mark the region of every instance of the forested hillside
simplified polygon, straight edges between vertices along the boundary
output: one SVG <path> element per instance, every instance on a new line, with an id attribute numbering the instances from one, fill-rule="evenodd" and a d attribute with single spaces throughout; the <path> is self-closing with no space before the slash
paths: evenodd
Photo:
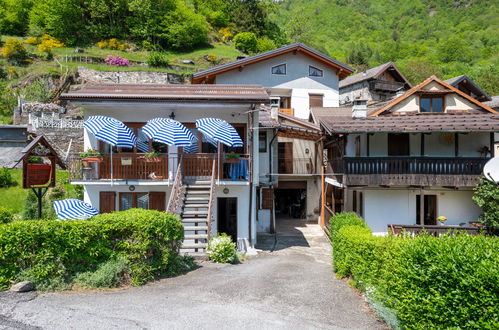
<path id="1" fill-rule="evenodd" d="M 389 61 L 394 61 L 413 83 L 417 83 L 432 74 L 446 78 L 466 73 L 493 96 L 499 94 L 499 1 L 495 0 L 306 0 L 285 0 L 280 2 L 277 13 L 272 16 L 291 41 L 302 41 L 358 68 L 371 67 Z"/>

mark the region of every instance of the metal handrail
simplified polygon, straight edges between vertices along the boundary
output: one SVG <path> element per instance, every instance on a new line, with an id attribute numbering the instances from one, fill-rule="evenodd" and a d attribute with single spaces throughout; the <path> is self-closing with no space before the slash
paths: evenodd
<path id="1" fill-rule="evenodd" d="M 166 211 L 169 213 L 175 214 L 177 210 L 178 206 L 180 200 L 181 188 L 183 184 L 182 165 L 182 155 L 179 159 L 179 164 L 178 164 L 174 182 Z"/>
<path id="2" fill-rule="evenodd" d="M 211 226 L 214 208 L 213 206 L 214 202 L 215 194 L 215 179 L 217 175 L 216 174 L 216 165 L 217 161 L 215 158 L 213 161 L 212 170 L 212 174 L 210 188 L 210 193 L 208 209 L 208 219 L 207 217 L 208 230 L 207 235 L 208 233 L 208 241 L 211 235 Z"/>

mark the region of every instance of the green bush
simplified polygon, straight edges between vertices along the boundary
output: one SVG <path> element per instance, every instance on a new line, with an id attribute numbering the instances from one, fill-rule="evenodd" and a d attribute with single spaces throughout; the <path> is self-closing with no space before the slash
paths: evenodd
<path id="1" fill-rule="evenodd" d="M 11 222 L 13 219 L 14 213 L 9 209 L 4 207 L 0 207 L 0 224 L 3 224 Z"/>
<path id="2" fill-rule="evenodd" d="M 19 221 L 0 226 L 0 288 L 7 288 L 11 281 L 22 280 L 32 280 L 37 287 L 46 287 L 53 283 L 71 283 L 77 274 L 96 271 L 103 263 L 121 257 L 125 258 L 128 269 L 126 275 L 132 285 L 140 285 L 162 275 L 175 275 L 186 268 L 178 254 L 178 249 L 183 239 L 183 225 L 177 217 L 166 213 L 152 210 L 132 209 L 131 210 L 98 215 L 89 220 L 67 221 Z"/>
<path id="3" fill-rule="evenodd" d="M 272 50 L 276 48 L 275 42 L 267 38 L 258 38 L 257 41 L 257 52 L 260 53 Z"/>
<path id="4" fill-rule="evenodd" d="M 253 53 L 257 51 L 257 38 L 255 34 L 251 32 L 244 32 L 237 34 L 233 39 L 236 49 L 248 54 Z"/>
<path id="5" fill-rule="evenodd" d="M 219 263 L 235 263 L 238 261 L 237 248 L 236 244 L 232 241 L 231 237 L 224 233 L 222 233 L 211 239 L 208 245 L 208 252 L 210 260 Z"/>
<path id="6" fill-rule="evenodd" d="M 481 182 L 474 188 L 474 192 L 473 201 L 483 210 L 483 214 L 481 215 L 479 219 L 487 228 L 490 231 L 497 234 L 499 233 L 499 185 L 496 184 L 484 178 L 482 178 Z"/>
<path id="7" fill-rule="evenodd" d="M 1 168 L 0 169 L 0 187 L 6 187 L 12 185 L 13 182 L 12 177 L 10 172 L 7 168 L 3 167 Z"/>
<path id="8" fill-rule="evenodd" d="M 169 66 L 169 62 L 167 57 L 166 54 L 165 54 L 158 52 L 151 52 L 148 57 L 147 62 L 150 67 L 167 67 Z"/>
<path id="9" fill-rule="evenodd" d="M 126 280 L 126 275 L 128 271 L 128 267 L 125 258 L 122 257 L 118 258 L 109 260 L 100 265 L 95 272 L 85 272 L 80 274 L 76 276 L 75 281 L 78 284 L 86 288 L 100 288 L 105 287 L 107 288 L 116 287 L 124 283 L 124 280 Z"/>
<path id="10" fill-rule="evenodd" d="M 3 46 L 0 51 L 1 51 L 2 56 L 6 59 L 17 63 L 21 63 L 28 58 L 28 52 L 24 46 L 23 42 L 13 38 L 8 38 L 5 42 Z"/>
<path id="11" fill-rule="evenodd" d="M 392 236 L 382 237 L 373 236 L 362 219 L 350 214 L 340 214 L 331 218 L 331 226 L 333 234 L 334 268 L 338 276 L 343 277 L 351 276 L 356 287 L 366 292 L 370 301 L 383 305 L 378 310 L 391 311 L 399 319 L 394 321 L 384 317 L 392 327 L 397 327 L 398 320 L 403 328 L 423 329 L 428 328 L 493 328 L 499 312 L 499 299 L 497 295 L 499 288 L 498 254 L 499 238 L 479 235 L 473 236 L 464 234 L 436 237 L 424 235 L 413 238 Z"/>

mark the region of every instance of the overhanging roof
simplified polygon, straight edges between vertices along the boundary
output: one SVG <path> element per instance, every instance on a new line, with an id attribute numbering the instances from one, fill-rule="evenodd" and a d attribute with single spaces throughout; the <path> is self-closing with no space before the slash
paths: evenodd
<path id="1" fill-rule="evenodd" d="M 399 81 L 404 83 L 407 89 L 413 87 L 410 83 L 400 71 L 398 70 L 393 62 L 388 62 L 375 67 L 374 67 L 350 76 L 339 82 L 340 89 L 366 80 L 375 79 L 382 75 L 385 71 L 389 70 L 392 74 L 394 76 L 399 79 Z"/>
<path id="2" fill-rule="evenodd" d="M 177 85 L 155 84 L 98 84 L 94 85 L 88 85 L 79 90 L 62 94 L 60 99 L 64 100 L 79 101 L 114 101 L 181 102 L 226 102 L 249 103 L 269 103 L 270 101 L 268 94 L 262 86 L 256 85 Z"/>
<path id="3" fill-rule="evenodd" d="M 459 88 L 461 84 L 468 90 L 469 90 L 475 94 L 477 99 L 482 102 L 486 101 L 490 101 L 493 99 L 466 75 L 462 75 L 460 76 L 455 77 L 445 80 L 445 82 L 459 89 L 461 88 Z"/>
<path id="4" fill-rule="evenodd" d="M 352 73 L 354 69 L 339 61 L 316 50 L 301 43 L 296 43 L 285 46 L 269 51 L 229 63 L 221 65 L 205 70 L 197 72 L 193 76 L 193 84 L 199 84 L 208 78 L 218 74 L 249 65 L 288 53 L 293 52 L 300 52 L 338 70 L 338 74 L 341 80 Z"/>

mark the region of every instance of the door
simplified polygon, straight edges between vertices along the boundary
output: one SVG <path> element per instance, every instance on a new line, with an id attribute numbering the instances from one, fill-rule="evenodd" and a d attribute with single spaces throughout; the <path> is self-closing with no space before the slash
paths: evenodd
<path id="1" fill-rule="evenodd" d="M 111 191 L 112 192 L 101 191 L 99 196 L 100 200 L 99 202 L 100 206 L 100 213 L 107 213 L 114 212 L 116 207 L 115 208 L 116 202 L 116 193 Z"/>
<path id="2" fill-rule="evenodd" d="M 400 133 L 388 133 L 388 156 L 409 156 L 410 154 L 409 134 Z"/>
<path id="3" fill-rule="evenodd" d="M 291 142 L 279 142 L 278 145 L 278 167 L 279 173 L 286 174 L 292 174 L 293 172 L 293 143 Z"/>
<path id="4" fill-rule="evenodd" d="M 225 233 L 230 236 L 234 242 L 237 242 L 237 198 L 218 198 L 217 211 L 217 233 Z"/>
<path id="5" fill-rule="evenodd" d="M 424 195 L 424 218 L 423 216 L 424 225 L 436 225 L 437 211 L 437 195 Z M 421 196 L 417 194 L 416 199 L 416 223 L 421 225 L 421 213 L 420 215 L 421 207 L 420 203 L 421 199 Z"/>
<path id="6" fill-rule="evenodd" d="M 320 94 L 309 94 L 309 106 L 310 108 L 315 107 L 323 107 L 323 99 L 324 95 Z"/>
<path id="7" fill-rule="evenodd" d="M 150 192 L 149 195 L 149 209 L 161 211 L 165 211 L 166 210 L 165 201 L 166 196 L 165 192 Z"/>

